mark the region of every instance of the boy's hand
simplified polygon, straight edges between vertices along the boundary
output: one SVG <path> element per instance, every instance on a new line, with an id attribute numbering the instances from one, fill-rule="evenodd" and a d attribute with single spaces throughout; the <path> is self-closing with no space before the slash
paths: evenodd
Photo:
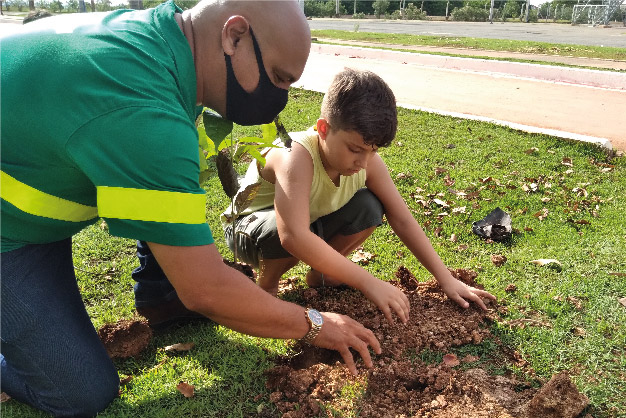
<path id="1" fill-rule="evenodd" d="M 487 310 L 482 298 L 487 298 L 495 301 L 496 297 L 486 291 L 475 288 L 466 284 L 450 275 L 448 279 L 444 281 L 440 279 L 439 284 L 446 295 L 452 300 L 464 308 L 468 308 L 470 303 L 466 300 L 472 301 L 479 305 L 483 310 Z"/>
<path id="2" fill-rule="evenodd" d="M 360 289 L 368 299 L 375 303 L 384 314 L 389 324 L 393 326 L 392 308 L 404 324 L 409 320 L 410 305 L 408 299 L 402 291 L 389 283 L 373 278 L 373 280 Z"/>
<path id="3" fill-rule="evenodd" d="M 325 312 L 322 313 L 324 320 L 322 328 L 320 332 L 313 342 L 314 346 L 335 350 L 339 352 L 348 368 L 353 375 L 357 375 L 357 370 L 350 348 L 358 352 L 364 360 L 366 367 L 371 368 L 373 364 L 368 347 L 371 346 L 376 354 L 381 354 L 382 351 L 379 343 L 372 331 L 366 328 L 358 322 L 347 316 L 334 313 Z"/>

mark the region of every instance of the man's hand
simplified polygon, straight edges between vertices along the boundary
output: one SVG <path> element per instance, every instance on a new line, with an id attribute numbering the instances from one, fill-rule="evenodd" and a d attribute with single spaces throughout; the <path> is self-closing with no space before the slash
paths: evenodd
<path id="1" fill-rule="evenodd" d="M 381 354 L 381 349 L 380 344 L 374 335 L 372 331 L 366 328 L 358 322 L 347 316 L 334 313 L 324 312 L 322 314 L 324 321 L 322 328 L 320 332 L 313 342 L 315 346 L 338 351 L 342 357 L 347 367 L 353 375 L 357 375 L 357 369 L 350 348 L 358 352 L 363 359 L 366 367 L 371 368 L 373 365 L 368 347 L 371 346 L 376 354 Z"/>
<path id="2" fill-rule="evenodd" d="M 496 297 L 486 291 L 475 288 L 466 284 L 450 275 L 442 280 L 438 280 L 439 284 L 446 295 L 452 300 L 453 300 L 463 308 L 468 308 L 469 304 L 468 300 L 474 302 L 480 306 L 483 310 L 487 310 L 482 298 L 490 299 L 495 301 Z"/>
<path id="3" fill-rule="evenodd" d="M 409 320 L 410 305 L 407 297 L 401 290 L 387 282 L 382 281 L 372 276 L 373 280 L 368 281 L 366 285 L 360 286 L 360 289 L 366 297 L 374 303 L 384 314 L 389 324 L 393 326 L 392 309 L 396 313 L 402 322 L 405 323 Z"/>

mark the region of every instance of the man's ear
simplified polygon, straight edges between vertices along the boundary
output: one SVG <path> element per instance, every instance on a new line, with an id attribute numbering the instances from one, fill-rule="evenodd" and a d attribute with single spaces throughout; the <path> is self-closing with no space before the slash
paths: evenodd
<path id="1" fill-rule="evenodd" d="M 330 126 L 328 122 L 325 118 L 318 118 L 316 126 L 318 134 L 322 140 L 325 140 L 327 135 L 330 128 Z"/>
<path id="2" fill-rule="evenodd" d="M 222 43 L 222 47 L 225 53 L 229 55 L 233 55 L 241 38 L 249 31 L 250 27 L 248 21 L 242 16 L 236 15 L 228 18 L 223 27 L 221 37 Z"/>

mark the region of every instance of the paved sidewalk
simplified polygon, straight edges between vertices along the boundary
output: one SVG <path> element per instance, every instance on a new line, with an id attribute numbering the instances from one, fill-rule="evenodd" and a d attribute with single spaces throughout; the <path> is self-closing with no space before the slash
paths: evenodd
<path id="1" fill-rule="evenodd" d="M 492 122 L 529 132 L 544 133 L 562 138 L 595 143 L 610 149 L 626 150 L 626 128 L 623 122 L 626 118 L 626 73 L 621 73 L 499 61 L 452 57 L 325 44 L 313 44 L 305 71 L 297 86 L 316 91 L 325 92 L 334 75 L 344 67 L 349 67 L 372 70 L 383 77 L 394 91 L 399 105 L 435 113 Z"/>
<path id="2" fill-rule="evenodd" d="M 626 61 L 592 58 L 587 58 L 557 55 L 524 53 L 485 50 L 445 47 L 404 45 L 379 43 L 374 44 L 360 41 L 353 41 L 325 38 L 320 41 L 350 46 L 377 47 L 388 49 L 400 49 L 418 52 L 431 53 L 447 54 L 470 57 L 485 57 L 497 59 L 512 59 L 534 61 L 539 61 L 557 64 L 563 64 L 582 67 L 591 67 L 600 69 L 604 69 L 626 71 Z"/>

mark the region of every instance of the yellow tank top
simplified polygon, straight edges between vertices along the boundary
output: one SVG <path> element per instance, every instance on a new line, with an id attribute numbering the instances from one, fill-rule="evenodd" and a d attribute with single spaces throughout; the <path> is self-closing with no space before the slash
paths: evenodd
<path id="1" fill-rule="evenodd" d="M 303 146 L 310 153 L 313 163 L 313 176 L 309 202 L 310 224 L 321 217 L 336 211 L 347 203 L 359 189 L 365 187 L 366 171 L 362 170 L 351 176 L 340 176 L 340 184 L 336 186 L 325 171 L 319 152 L 317 134 L 313 129 L 303 132 L 289 133 L 292 139 Z M 260 182 L 260 187 L 250 206 L 238 215 L 246 215 L 274 205 L 275 186 L 265 180 L 260 176 L 257 161 L 253 159 L 239 188 L 238 194 L 242 192 L 248 185 Z M 231 213 L 230 206 L 223 214 L 222 220 L 228 223 Z"/>

